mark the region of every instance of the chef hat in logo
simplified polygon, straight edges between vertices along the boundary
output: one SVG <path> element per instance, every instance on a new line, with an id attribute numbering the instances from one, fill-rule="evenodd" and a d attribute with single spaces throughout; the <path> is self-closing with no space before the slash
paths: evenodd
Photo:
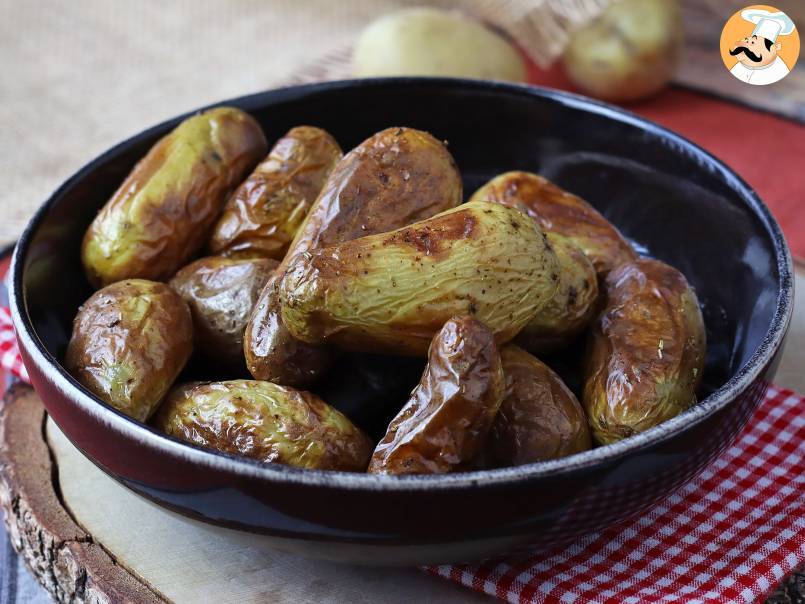
<path id="1" fill-rule="evenodd" d="M 747 9 L 741 12 L 741 16 L 745 20 L 756 24 L 752 34 L 765 38 L 773 42 L 777 39 L 778 35 L 788 35 L 792 33 L 795 27 L 793 22 L 784 12 L 772 12 L 761 9 Z"/>

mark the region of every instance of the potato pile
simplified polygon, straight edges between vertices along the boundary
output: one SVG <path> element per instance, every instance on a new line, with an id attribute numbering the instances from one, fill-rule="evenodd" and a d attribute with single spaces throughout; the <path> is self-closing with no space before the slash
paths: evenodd
<path id="1" fill-rule="evenodd" d="M 463 202 L 461 175 L 445 145 L 426 132 L 400 126 L 380 131 L 344 155 L 335 140 L 323 130 L 309 126 L 294 127 L 269 150 L 261 128 L 253 118 L 236 108 L 220 107 L 189 118 L 151 148 L 90 225 L 81 249 L 88 282 L 99 288 L 78 311 L 64 365 L 83 386 L 121 412 L 186 442 L 262 461 L 311 469 L 394 474 L 432 474 L 519 465 L 567 456 L 647 430 L 693 405 L 702 375 L 705 351 L 704 327 L 696 295 L 680 272 L 657 260 L 639 257 L 620 232 L 587 203 L 535 174 L 509 171 L 494 178 Z M 352 352 L 421 357 L 427 361 L 420 380 L 378 443 L 313 391 L 336 357 Z M 583 371 L 582 403 L 548 364 L 557 352 L 575 355 Z M 232 380 L 176 383 L 191 357 L 202 358 Z M 574 352 L 586 336 L 586 354 Z M 247 369 L 254 379 L 240 379 Z"/>

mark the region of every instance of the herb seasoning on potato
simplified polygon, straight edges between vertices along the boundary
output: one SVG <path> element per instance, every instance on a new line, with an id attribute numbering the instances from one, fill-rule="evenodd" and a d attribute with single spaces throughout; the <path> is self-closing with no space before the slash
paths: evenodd
<path id="1" fill-rule="evenodd" d="M 136 279 L 118 282 L 99 290 L 82 305 L 73 323 L 73 333 L 66 352 L 65 367 L 83 385 L 99 397 L 120 411 L 137 420 L 144 421 L 150 416 L 183 368 L 192 353 L 192 318 L 186 303 L 173 290 L 163 283 Z"/>
<path id="2" fill-rule="evenodd" d="M 184 384 L 173 389 L 153 420 L 156 427 L 170 435 L 195 444 L 256 459 L 266 463 L 276 463 L 310 469 L 364 472 L 372 451 L 372 443 L 364 433 L 352 424 L 348 418 L 313 394 L 261 381 L 233 380 L 221 382 Z"/>
<path id="3" fill-rule="evenodd" d="M 607 302 L 603 312 L 594 323 L 589 339 L 583 395 L 583 401 L 595 439 L 600 444 L 612 443 L 655 426 L 677 415 L 695 403 L 697 389 L 701 381 L 705 354 L 705 334 L 702 316 L 695 293 L 679 271 L 658 260 L 639 259 L 611 272 L 606 281 Z"/>
<path id="4" fill-rule="evenodd" d="M 208 248 L 215 254 L 260 256 L 281 260 L 332 170 L 342 155 L 341 149 L 329 133 L 321 129 L 309 126 L 294 127 L 277 142 L 269 154 L 238 188 L 229 200 L 213 231 Z"/>
<path id="5" fill-rule="evenodd" d="M 86 233 L 82 247 L 82 259 L 88 279 L 96 287 L 131 278 L 167 280 L 204 245 L 228 195 L 265 154 L 267 145 L 261 128 L 253 118 L 239 109 L 220 107 L 188 118 L 155 145 L 137 165 L 96 217 Z"/>
<path id="6" fill-rule="evenodd" d="M 461 469 L 472 460 L 483 446 L 504 396 L 504 377 L 500 356 L 491 331 L 478 320 L 464 316 L 450 319 L 434 337 L 430 347 L 428 363 L 418 386 L 414 389 L 408 402 L 390 424 L 386 434 L 374 451 L 368 472 L 381 474 L 432 474 L 445 473 Z"/>

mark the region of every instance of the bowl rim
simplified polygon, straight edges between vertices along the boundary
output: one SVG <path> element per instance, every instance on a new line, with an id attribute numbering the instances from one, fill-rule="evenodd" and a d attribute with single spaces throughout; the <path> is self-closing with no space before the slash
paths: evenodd
<path id="1" fill-rule="evenodd" d="M 366 491 L 459 490 L 470 487 L 507 485 L 591 470 L 620 460 L 634 453 L 657 445 L 699 424 L 728 405 L 754 383 L 782 345 L 793 311 L 793 264 L 790 252 L 778 223 L 753 189 L 727 165 L 691 141 L 653 122 L 621 108 L 577 94 L 526 84 L 439 77 L 390 77 L 342 80 L 278 88 L 217 102 L 164 121 L 126 139 L 91 160 L 60 185 L 36 211 L 16 245 L 11 265 L 11 284 L 9 296 L 13 320 L 21 346 L 44 376 L 73 403 L 102 423 L 130 438 L 160 452 L 212 470 L 270 482 Z M 780 282 L 774 314 L 766 334 L 747 362 L 719 388 L 685 412 L 657 426 L 622 441 L 559 459 L 497 469 L 438 475 L 393 476 L 303 469 L 275 464 L 269 464 L 203 448 L 167 436 L 122 414 L 79 384 L 46 349 L 35 332 L 27 312 L 22 283 L 25 260 L 34 233 L 64 192 L 102 164 L 125 151 L 134 144 L 174 125 L 194 113 L 216 106 L 233 104 L 245 110 L 345 89 L 363 88 L 406 87 L 413 85 L 437 89 L 445 87 L 543 99 L 639 128 L 654 136 L 673 143 L 675 152 L 692 157 L 718 175 L 761 223 L 772 242 Z M 102 460 L 93 460 L 102 467 Z"/>

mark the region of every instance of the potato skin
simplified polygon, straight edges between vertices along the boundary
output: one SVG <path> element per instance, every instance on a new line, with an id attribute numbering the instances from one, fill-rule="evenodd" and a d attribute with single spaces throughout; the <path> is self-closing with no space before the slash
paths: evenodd
<path id="1" fill-rule="evenodd" d="M 348 418 L 313 394 L 261 381 L 232 380 L 220 382 L 184 384 L 173 389 L 155 416 L 154 425 L 167 434 L 194 444 L 259 460 L 265 463 L 275 463 L 310 469 L 364 472 L 372 451 L 372 442 Z"/>
<path id="2" fill-rule="evenodd" d="M 502 366 L 505 377 L 505 396 L 491 429 L 485 448 L 487 459 L 502 467 L 514 466 L 568 456 L 591 448 L 591 439 L 586 417 L 579 402 L 557 374 L 546 365 L 524 350 L 510 344 L 501 351 Z"/>
<path id="3" fill-rule="evenodd" d="M 606 306 L 593 325 L 589 337 L 583 396 L 583 402 L 596 442 L 608 444 L 646 430 L 677 415 L 695 403 L 697 389 L 701 381 L 705 355 L 705 330 L 696 295 L 680 272 L 659 260 L 639 259 L 611 272 L 606 281 Z"/>
<path id="4" fill-rule="evenodd" d="M 202 247 L 230 192 L 266 152 L 267 145 L 261 128 L 251 116 L 235 108 L 219 107 L 188 118 L 169 134 L 161 139 L 136 166 L 95 218 L 85 235 L 82 247 L 82 259 L 88 279 L 96 287 L 131 278 L 167 280 Z"/>
<path id="5" fill-rule="evenodd" d="M 584 200 L 565 191 L 539 175 L 527 172 L 514 171 L 498 175 L 480 188 L 472 195 L 471 200 L 489 200 L 519 209 L 533 218 L 547 232 L 561 235 L 582 250 L 592 262 L 601 282 L 613 268 L 637 258 L 636 252 L 615 227 L 596 210 Z"/>
<path id="6" fill-rule="evenodd" d="M 150 416 L 183 368 L 192 353 L 192 318 L 186 303 L 166 284 L 144 280 L 135 279 L 117 282 L 96 292 L 81 306 L 73 324 L 73 333 L 66 352 L 65 367 L 79 382 L 99 397 L 120 411 L 137 420 L 144 421 Z"/>
<path id="7" fill-rule="evenodd" d="M 483 446 L 504 396 L 504 377 L 500 356 L 491 331 L 481 322 L 471 317 L 461 316 L 450 319 L 434 337 L 429 351 L 428 362 L 419 384 L 413 391 L 409 400 L 398 415 L 393 419 L 386 434 L 373 453 L 368 472 L 383 474 L 438 474 L 459 470 L 471 461 Z"/>
<path id="8" fill-rule="evenodd" d="M 214 229 L 209 244 L 210 251 L 214 254 L 241 255 L 245 253 L 281 260 L 332 170 L 342 156 L 341 149 L 331 135 L 322 129 L 310 126 L 299 126 L 292 129 L 277 141 L 267 157 L 261 161 L 249 177 L 241 184 L 230 198 Z"/>
<path id="9" fill-rule="evenodd" d="M 535 354 L 544 354 L 556 351 L 568 345 L 583 332 L 596 313 L 599 292 L 597 278 L 593 265 L 582 251 L 565 238 L 554 233 L 547 233 L 547 239 L 557 257 L 560 278 L 558 287 L 555 294 L 517 336 L 515 342 Z"/>
<path id="10" fill-rule="evenodd" d="M 313 382 L 329 364 L 330 355 L 326 348 L 295 339 L 284 325 L 279 296 L 280 281 L 288 265 L 297 255 L 367 235 L 391 231 L 456 206 L 462 202 L 462 182 L 453 158 L 444 145 L 428 133 L 413 128 L 388 128 L 375 134 L 344 156 L 334 169 L 294 240 L 287 255 L 263 292 L 247 327 L 244 337 L 244 350 L 249 370 L 254 377 L 286 385 L 301 386 Z"/>
<path id="11" fill-rule="evenodd" d="M 168 284 L 188 303 L 193 318 L 195 350 L 210 359 L 231 367 L 242 368 L 244 364 L 243 349 L 243 332 L 259 295 L 278 264 L 276 260 L 265 258 L 232 258 L 221 256 L 212 256 L 197 260 L 180 270 Z"/>
<path id="12" fill-rule="evenodd" d="M 313 343 L 327 341 L 349 350 L 409 355 L 425 355 L 433 335 L 455 314 L 472 315 L 490 328 L 499 344 L 512 339 L 554 295 L 559 281 L 558 262 L 544 235 L 534 221 L 518 211 L 497 203 L 472 202 L 395 231 L 361 238 L 298 256 L 287 270 L 280 291 L 283 321 L 297 339 Z"/>

